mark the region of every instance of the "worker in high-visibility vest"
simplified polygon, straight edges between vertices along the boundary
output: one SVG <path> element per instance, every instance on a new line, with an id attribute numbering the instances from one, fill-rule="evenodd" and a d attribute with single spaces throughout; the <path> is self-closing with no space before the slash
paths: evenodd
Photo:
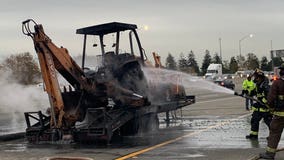
<path id="1" fill-rule="evenodd" d="M 252 76 L 253 75 L 249 75 L 243 82 L 242 86 L 243 90 L 242 91 L 242 95 L 252 96 L 251 95 L 252 91 L 254 90 L 256 86 L 252 79 L 251 80 Z M 246 110 L 249 110 L 253 102 L 253 100 L 248 98 L 245 98 L 245 104 Z"/>
<path id="2" fill-rule="evenodd" d="M 252 95 L 256 96 L 256 97 L 258 101 L 257 102 L 253 104 L 252 109 L 253 112 L 251 120 L 251 130 L 250 134 L 245 137 L 248 139 L 258 139 L 259 123 L 261 120 L 262 119 L 264 120 L 265 124 L 269 127 L 272 119 L 272 115 L 270 112 L 270 111 L 265 104 L 267 103 L 267 98 L 266 100 L 269 90 L 269 81 L 267 77 L 265 77 L 264 73 L 262 70 L 258 69 L 256 69 L 253 75 L 256 86 L 256 88 L 252 91 Z"/>
<path id="3" fill-rule="evenodd" d="M 269 92 L 267 102 L 268 106 L 271 108 L 273 116 L 270 126 L 270 132 L 269 134 L 267 147 L 265 153 L 260 154 L 261 159 L 274 159 L 277 147 L 280 140 L 281 136 L 284 126 L 284 64 L 279 67 L 280 71 L 279 72 L 280 78 L 274 81 Z"/>

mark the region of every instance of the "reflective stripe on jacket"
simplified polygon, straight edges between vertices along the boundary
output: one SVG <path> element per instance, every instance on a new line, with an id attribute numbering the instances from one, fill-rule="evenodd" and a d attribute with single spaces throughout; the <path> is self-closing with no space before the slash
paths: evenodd
<path id="1" fill-rule="evenodd" d="M 258 108 L 253 106 L 250 108 L 254 111 L 263 112 L 268 112 L 271 111 L 267 108 L 260 107 Z"/>
<path id="2" fill-rule="evenodd" d="M 275 115 L 282 117 L 284 117 L 284 112 L 282 111 L 283 112 L 279 111 L 273 111 L 272 114 Z"/>

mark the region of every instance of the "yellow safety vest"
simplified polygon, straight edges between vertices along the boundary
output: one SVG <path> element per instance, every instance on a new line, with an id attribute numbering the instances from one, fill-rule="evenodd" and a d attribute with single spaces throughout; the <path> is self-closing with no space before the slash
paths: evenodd
<path id="1" fill-rule="evenodd" d="M 244 90 L 248 90 L 249 94 L 250 94 L 251 91 L 255 89 L 256 86 L 254 82 L 251 80 L 250 81 L 246 79 L 246 80 L 243 81 L 243 83 L 242 87 Z"/>

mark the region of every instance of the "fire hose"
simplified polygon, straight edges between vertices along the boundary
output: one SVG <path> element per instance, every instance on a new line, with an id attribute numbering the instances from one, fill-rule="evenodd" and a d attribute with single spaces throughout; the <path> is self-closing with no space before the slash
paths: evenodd
<path id="1" fill-rule="evenodd" d="M 251 96 L 246 95 L 242 94 L 237 93 L 239 92 L 234 92 L 234 95 L 239 96 L 245 98 L 247 98 L 256 102 L 261 103 L 259 104 L 267 106 L 269 108 L 267 105 L 268 104 L 266 104 L 263 102 L 259 100 L 258 99 Z"/>

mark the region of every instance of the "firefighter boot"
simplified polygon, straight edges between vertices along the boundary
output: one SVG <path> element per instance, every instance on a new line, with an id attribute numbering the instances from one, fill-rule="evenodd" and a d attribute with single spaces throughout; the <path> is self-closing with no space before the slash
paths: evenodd
<path id="1" fill-rule="evenodd" d="M 262 159 L 267 159 L 274 160 L 275 154 L 276 153 L 266 151 L 265 153 L 262 153 L 258 156 Z"/>
<path id="2" fill-rule="evenodd" d="M 246 138 L 246 139 L 257 140 L 258 139 L 258 135 L 254 135 L 250 134 L 251 135 L 247 135 Z"/>

